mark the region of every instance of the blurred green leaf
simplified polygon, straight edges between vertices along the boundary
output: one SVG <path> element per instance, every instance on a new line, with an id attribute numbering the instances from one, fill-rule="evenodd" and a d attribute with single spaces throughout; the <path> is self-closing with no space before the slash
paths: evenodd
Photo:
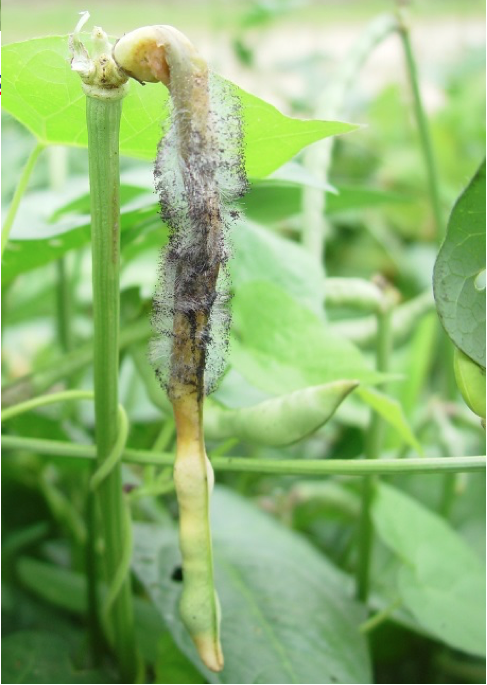
<path id="1" fill-rule="evenodd" d="M 84 615 L 86 611 L 87 601 L 87 585 L 85 576 L 58 566 L 28 557 L 22 557 L 17 564 L 18 576 L 24 586 L 50 604 L 63 609 L 73 614 Z M 135 624 L 138 646 L 143 656 L 152 663 L 156 661 L 158 653 L 158 643 L 165 630 L 163 623 L 158 613 L 148 601 L 135 597 L 134 602 Z M 100 586 L 99 591 L 103 594 L 106 590 Z"/>
<path id="2" fill-rule="evenodd" d="M 397 400 L 380 392 L 374 388 L 359 388 L 356 393 L 392 427 L 397 431 L 403 441 L 415 449 L 420 455 L 424 454 L 422 447 L 413 433 L 404 413 L 403 409 Z"/>
<path id="3" fill-rule="evenodd" d="M 365 383 L 372 383 L 383 380 L 384 376 L 369 368 L 361 352 L 350 342 L 334 333 L 314 314 L 302 306 L 280 288 L 268 281 L 254 281 L 241 286 L 233 300 L 234 321 L 236 336 L 231 345 L 230 363 L 252 384 L 272 394 L 283 394 L 307 387 L 342 380 L 355 380 Z"/>
<path id="4" fill-rule="evenodd" d="M 277 234 L 249 221 L 245 221 L 238 224 L 232 232 L 233 257 L 230 263 L 232 286 L 237 293 L 243 285 L 251 281 L 261 280 L 263 275 L 318 315 L 322 312 L 325 294 L 325 275 L 321 265 L 302 245 Z"/>
<path id="5" fill-rule="evenodd" d="M 298 184 L 284 181 L 279 178 L 267 178 L 257 183 L 253 183 L 249 192 L 245 198 L 245 210 L 247 215 L 254 220 L 262 222 L 271 222 L 280 221 L 302 211 L 302 193 L 303 185 L 309 185 L 309 182 Z M 390 204 L 402 204 L 411 203 L 411 197 L 397 193 L 375 189 L 346 186 L 338 186 L 335 193 L 328 189 L 326 204 L 326 213 L 329 214 L 378 207 Z"/>
<path id="6" fill-rule="evenodd" d="M 373 504 L 372 513 L 376 529 L 383 542 L 404 561 L 397 576 L 398 591 L 404 603 L 422 627 L 434 636 L 452 647 L 474 655 L 485 656 L 485 569 L 474 552 L 444 520 L 408 496 L 389 486 L 381 484 L 377 491 Z"/>
<path id="7" fill-rule="evenodd" d="M 19 208 L 12 232 L 12 238 L 7 244 L 2 260 L 2 283 L 8 283 L 20 274 L 42 266 L 58 259 L 70 251 L 89 245 L 91 238 L 90 199 L 89 193 L 79 194 L 79 187 L 73 199 L 71 191 L 65 194 L 48 190 L 28 192 Z M 121 184 L 121 242 L 123 251 L 130 242 L 142 243 L 146 235 L 149 221 L 152 228 L 160 228 L 160 237 L 157 245 L 162 245 L 167 235 L 167 229 L 160 219 L 152 194 L 140 187 Z"/>
<path id="8" fill-rule="evenodd" d="M 22 631 L 10 635 L 2 639 L 2 682 L 15 683 L 44 683 L 48 684 L 59 683 L 112 683 L 116 681 L 100 670 L 79 671 L 75 670 L 71 661 L 69 646 L 62 637 L 46 632 Z"/>
<path id="9" fill-rule="evenodd" d="M 68 50 L 68 36 L 35 39 L 3 46 L 2 53 L 4 78 L 9 82 L 9 89 L 2 101 L 3 107 L 26 126 L 42 143 L 87 146 L 87 136 L 85 118 L 85 99 L 78 74 L 71 71 Z M 347 123 L 292 119 L 283 115 L 270 104 L 234 86 L 234 91 L 241 100 L 244 113 L 245 156 L 247 173 L 253 177 L 266 176 L 291 158 L 304 147 L 323 138 L 353 130 L 357 127 Z M 154 159 L 161 134 L 161 121 L 167 114 L 166 103 L 169 92 L 158 84 L 142 85 L 131 80 L 129 94 L 125 99 L 120 132 L 120 150 L 122 154 L 150 160 Z M 90 39 L 86 36 L 86 44 L 90 45 Z"/>
<path id="10" fill-rule="evenodd" d="M 485 256 L 486 246 L 486 167 L 485 160 L 454 206 L 450 217 L 446 238 L 442 245 L 436 261 L 433 278 L 435 299 L 439 317 L 446 331 L 453 343 L 478 364 L 486 368 L 486 342 L 485 338 L 486 308 L 485 275 L 483 284 L 479 284 L 475 281 L 486 268 Z"/>
<path id="11" fill-rule="evenodd" d="M 177 606 L 181 589 L 180 583 L 171 580 L 173 570 L 181 563 L 176 530 L 140 523 L 136 525 L 134 557 L 134 570 L 164 617 L 177 645 L 207 676 L 210 682 L 236 683 L 367 683 L 371 681 L 366 645 L 358 629 L 363 612 L 349 599 L 348 580 L 302 538 L 271 519 L 243 498 L 221 487 L 216 487 L 212 506 L 216 583 L 223 611 L 222 644 L 225 657 L 225 669 L 219 674 L 212 674 L 201 667 L 194 646 L 179 618 Z"/>
<path id="12" fill-rule="evenodd" d="M 176 645 L 170 633 L 166 631 L 160 638 L 158 642 L 157 653 L 157 659 L 155 665 L 155 683 L 164 683 L 173 685 L 180 684 L 185 685 L 206 683 L 207 681 L 186 657 L 182 653 Z"/>

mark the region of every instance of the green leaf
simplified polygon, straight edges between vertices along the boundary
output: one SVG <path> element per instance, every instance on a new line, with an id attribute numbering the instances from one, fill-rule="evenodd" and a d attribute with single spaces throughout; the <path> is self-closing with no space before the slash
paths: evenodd
<path id="1" fill-rule="evenodd" d="M 415 449 L 419 454 L 424 455 L 422 447 L 414 435 L 411 429 L 401 406 L 397 400 L 384 394 L 373 388 L 358 388 L 357 393 L 361 398 L 365 402 L 396 430 L 402 440 Z"/>
<path id="2" fill-rule="evenodd" d="M 263 402 L 253 406 L 240 409 L 224 409 L 215 404 L 206 407 L 204 420 L 205 434 L 208 438 L 220 440 L 233 437 L 263 445 L 274 446 L 284 446 L 292 444 L 310 435 L 327 422 L 347 395 L 358 385 L 355 381 L 337 381 L 325 385 L 309 388 Z"/>
<path id="3" fill-rule="evenodd" d="M 274 283 L 318 315 L 322 312 L 325 295 L 325 276 L 321 264 L 301 245 L 248 221 L 238 224 L 232 232 L 233 257 L 230 263 L 233 289 L 238 292 L 243 285 L 251 281 L 261 280 L 264 273 L 266 279 Z"/>
<path id="4" fill-rule="evenodd" d="M 212 522 L 216 581 L 222 609 L 222 643 L 225 659 L 225 669 L 219 674 L 212 674 L 201 666 L 194 647 L 179 618 L 177 607 L 181 590 L 180 583 L 170 580 L 174 569 L 181 563 L 176 530 L 145 524 L 136 524 L 134 570 L 165 619 L 177 645 L 205 674 L 210 682 L 236 683 L 367 683 L 371 681 L 366 644 L 358 629 L 362 612 L 349 598 L 347 579 L 302 538 L 268 517 L 243 498 L 217 486 L 212 503 Z"/>
<path id="5" fill-rule="evenodd" d="M 87 592 L 86 575 L 70 571 L 65 568 L 46 563 L 30 557 L 22 557 L 18 562 L 16 570 L 23 585 L 46 602 L 76 615 L 84 616 L 86 612 L 87 600 Z M 138 647 L 143 657 L 152 663 L 157 660 L 159 645 L 159 639 L 165 634 L 165 627 L 159 615 L 150 603 L 135 596 L 134 603 L 135 627 Z M 99 584 L 98 593 L 104 596 L 106 589 Z"/>
<path id="6" fill-rule="evenodd" d="M 20 631 L 7 636 L 2 639 L 2 682 L 15 683 L 45 683 L 49 684 L 58 683 L 111 683 L 116 682 L 100 670 L 76 671 L 71 663 L 69 645 L 63 638 L 49 632 Z"/>
<path id="7" fill-rule="evenodd" d="M 17 276 L 56 260 L 70 251 L 88 245 L 91 239 L 90 199 L 87 192 L 66 203 L 66 195 L 60 196 L 58 191 L 44 190 L 28 192 L 19 208 L 12 231 L 11 238 L 7 244 L 2 260 L 2 283 L 8 283 Z M 141 188 L 124 184 L 121 187 L 121 242 L 123 251 L 129 242 L 137 241 L 138 248 L 150 232 L 157 228 L 160 236 L 157 245 L 162 245 L 167 235 L 167 230 L 161 222 L 153 197 Z"/>
<path id="8" fill-rule="evenodd" d="M 169 632 L 165 632 L 158 641 L 157 658 L 155 665 L 155 683 L 165 683 L 173 685 L 180 684 L 185 685 L 206 683 L 207 681 L 188 659 L 183 655 L 174 642 L 173 638 Z"/>
<path id="9" fill-rule="evenodd" d="M 87 136 L 85 118 L 85 99 L 78 74 L 71 71 L 68 53 L 68 36 L 59 36 L 34 39 L 4 46 L 2 50 L 3 71 L 5 80 L 9 82 L 9 88 L 3 96 L 3 107 L 26 126 L 42 143 L 87 146 Z M 245 154 L 247 174 L 253 177 L 266 176 L 291 158 L 304 147 L 323 138 L 353 130 L 357 127 L 347 123 L 292 119 L 283 115 L 273 106 L 234 86 L 234 90 L 241 100 L 244 114 Z M 121 123 L 120 148 L 122 154 L 149 160 L 154 159 L 161 134 L 161 122 L 165 115 L 165 104 L 168 97 L 167 90 L 158 84 L 142 85 L 131 80 L 129 95 L 125 99 Z M 90 39 L 86 36 L 86 44 L 90 45 Z"/>
<path id="10" fill-rule="evenodd" d="M 307 387 L 342 380 L 354 380 L 366 383 L 382 380 L 382 376 L 368 367 L 360 351 L 349 341 L 331 332 L 317 316 L 303 307 L 281 289 L 269 281 L 254 281 L 240 286 L 233 300 L 234 325 L 237 336 L 232 342 L 230 362 L 249 382 L 271 394 L 283 394 Z"/>
<path id="11" fill-rule="evenodd" d="M 454 205 L 450 218 L 446 237 L 436 260 L 433 282 L 435 299 L 439 317 L 447 333 L 455 345 L 482 367 L 486 368 L 486 341 L 485 337 L 486 307 L 485 276 L 483 286 L 476 281 L 486 269 L 485 255 L 486 244 L 486 166 L 484 161 L 470 183 Z"/>
<path id="12" fill-rule="evenodd" d="M 398 591 L 405 605 L 424 629 L 450 646 L 468 653 L 481 656 L 485 655 L 485 569 L 474 552 L 444 520 L 408 496 L 389 486 L 381 484 L 374 499 L 372 513 L 376 529 L 385 544 L 400 557 L 404 564 L 400 569 L 397 577 Z"/>
<path id="13" fill-rule="evenodd" d="M 265 223 L 283 220 L 302 211 L 302 202 L 303 186 L 312 186 L 311 182 L 304 178 L 300 183 L 284 181 L 280 178 L 272 177 L 252 184 L 249 192 L 245 198 L 245 210 L 247 215 L 254 220 Z M 326 203 L 326 214 L 332 214 L 347 211 L 359 210 L 391 204 L 402 204 L 412 201 L 409 197 L 375 189 L 339 186 L 333 194 L 328 188 Z"/>

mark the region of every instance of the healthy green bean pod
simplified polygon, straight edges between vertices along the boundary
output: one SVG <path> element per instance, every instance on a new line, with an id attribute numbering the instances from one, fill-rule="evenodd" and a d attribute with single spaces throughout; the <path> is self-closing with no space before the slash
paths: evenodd
<path id="1" fill-rule="evenodd" d="M 213 403 L 205 410 L 204 426 L 207 437 L 218 440 L 235 437 L 242 440 L 275 447 L 290 445 L 310 435 L 328 421 L 348 394 L 359 385 L 355 380 L 344 380 L 307 388 L 279 397 L 268 400 L 253 406 L 239 409 L 225 409 Z"/>

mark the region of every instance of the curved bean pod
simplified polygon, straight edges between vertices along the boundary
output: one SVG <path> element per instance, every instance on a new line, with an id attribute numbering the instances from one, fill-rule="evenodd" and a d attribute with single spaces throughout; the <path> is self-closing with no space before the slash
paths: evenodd
<path id="1" fill-rule="evenodd" d="M 292 444 L 310 435 L 328 421 L 348 394 L 358 386 L 358 380 L 343 380 L 299 390 L 284 396 L 271 399 L 247 408 L 237 409 L 225 409 L 214 404 L 206 408 L 204 423 L 206 435 L 213 439 L 224 439 L 233 437 L 267 446 L 279 447 Z"/>

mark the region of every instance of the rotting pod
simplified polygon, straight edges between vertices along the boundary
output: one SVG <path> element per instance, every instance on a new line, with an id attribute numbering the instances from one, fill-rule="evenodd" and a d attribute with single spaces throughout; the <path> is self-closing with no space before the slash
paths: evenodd
<path id="1" fill-rule="evenodd" d="M 204 663 L 215 672 L 223 669 L 223 656 L 220 641 L 220 608 L 214 585 L 213 561 L 209 515 L 209 503 L 214 479 L 211 464 L 206 455 L 203 431 L 203 402 L 205 395 L 213 389 L 222 368 L 229 324 L 227 274 L 228 247 L 226 237 L 230 224 L 238 215 L 233 204 L 247 189 L 243 160 L 240 103 L 229 87 L 209 72 L 207 65 L 187 38 L 172 26 L 146 26 L 127 34 L 114 46 L 113 55 L 120 68 L 140 82 L 162 82 L 170 92 L 170 115 L 159 146 L 154 175 L 161 206 L 161 216 L 170 228 L 170 238 L 162 256 L 154 301 L 152 359 L 158 379 L 167 392 L 173 407 L 177 432 L 177 443 L 174 476 L 180 516 L 180 545 L 183 563 L 183 588 L 180 604 L 180 613 Z"/>

